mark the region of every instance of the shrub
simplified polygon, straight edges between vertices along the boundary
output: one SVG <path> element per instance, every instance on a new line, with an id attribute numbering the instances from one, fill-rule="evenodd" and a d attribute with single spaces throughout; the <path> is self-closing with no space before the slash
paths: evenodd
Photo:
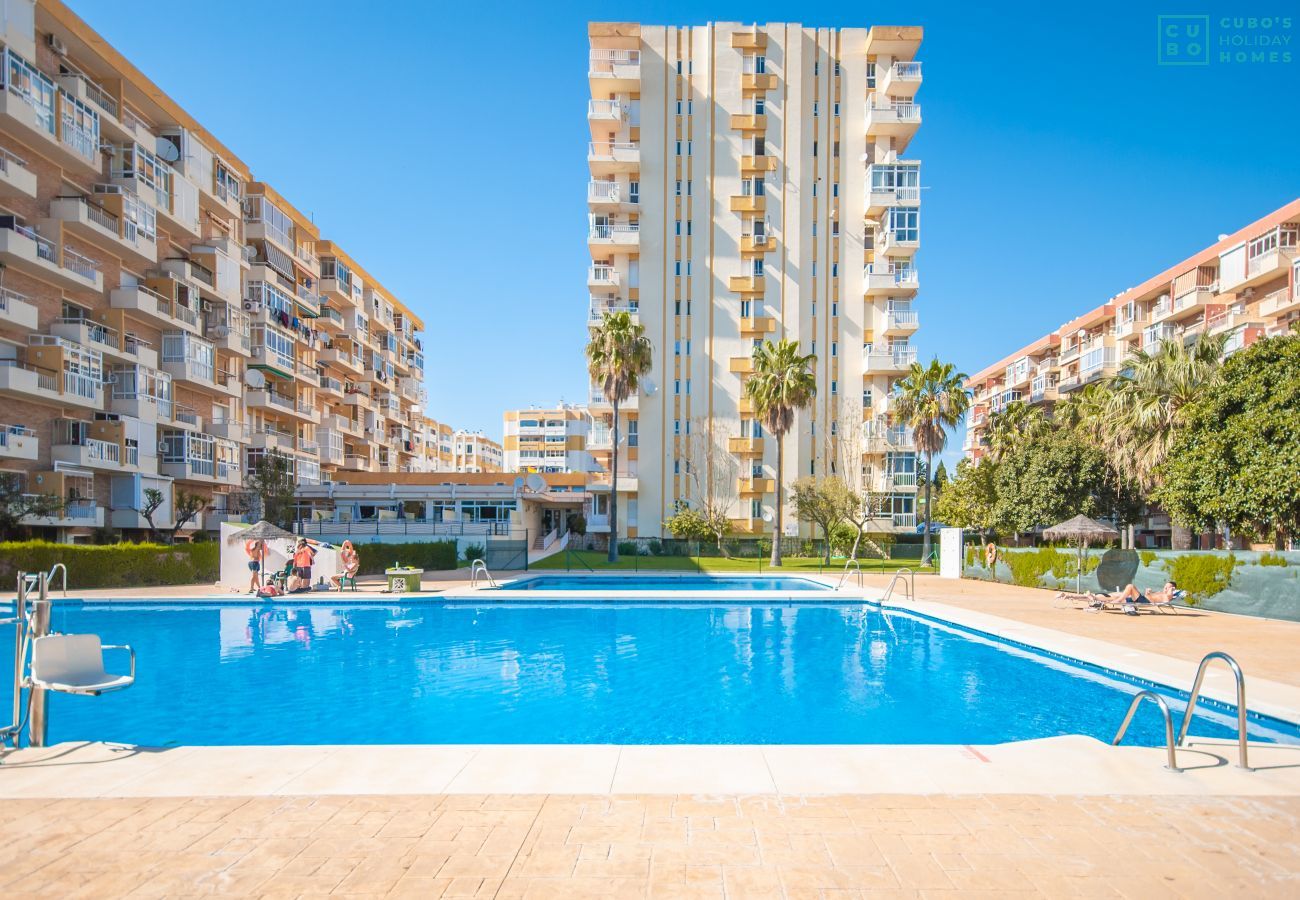
<path id="1" fill-rule="evenodd" d="M 374 542 L 354 544 L 358 554 L 361 574 L 381 574 L 397 561 L 404 565 L 427 570 L 448 570 L 457 568 L 458 555 L 455 541 L 432 541 L 426 542 L 391 543 Z"/>
<path id="2" fill-rule="evenodd" d="M 622 541 L 618 543 L 618 554 L 626 556 L 635 556 L 639 555 L 639 549 L 638 544 L 634 541 Z"/>
<path id="3" fill-rule="evenodd" d="M 834 526 L 830 534 L 830 541 L 833 552 L 837 555 L 847 556 L 851 551 L 858 536 L 858 531 L 857 527 L 846 522 L 841 522 Z M 866 547 L 865 540 L 859 544 L 859 554 Z"/>
<path id="4" fill-rule="evenodd" d="M 1142 565 L 1149 567 L 1153 565 L 1158 559 L 1157 555 L 1154 551 L 1148 550 L 1140 550 L 1139 555 Z"/>
<path id="5" fill-rule="evenodd" d="M 1077 553 L 1064 551 L 1053 547 L 1040 547 L 1035 549 L 1020 551 L 1002 551 L 1002 557 L 1010 569 L 1013 583 L 1021 586 L 1032 587 L 1042 587 L 1042 575 L 1050 572 L 1058 582 L 1075 576 L 1077 564 Z M 1095 569 L 1100 561 L 1094 557 L 1085 557 L 1083 570 L 1086 575 Z"/>
<path id="6" fill-rule="evenodd" d="M 0 583 L 12 584 L 18 572 L 48 571 L 55 563 L 62 562 L 68 569 L 68 588 L 123 588 L 216 582 L 219 572 L 219 543 L 213 542 L 173 545 L 120 543 L 103 545 L 76 545 L 37 541 L 0 543 Z"/>
<path id="7" fill-rule="evenodd" d="M 1202 599 L 1215 595 L 1228 587 L 1236 561 L 1235 555 L 1229 554 L 1224 556 L 1208 553 L 1180 555 L 1170 561 L 1170 579 L 1174 582 L 1192 598 Z"/>
<path id="8" fill-rule="evenodd" d="M 463 553 L 463 557 L 466 562 L 472 562 L 476 559 L 486 559 L 486 549 L 484 545 L 478 544 L 466 544 Z"/>
<path id="9" fill-rule="evenodd" d="M 660 556 L 664 555 L 665 551 L 663 544 L 658 539 L 651 539 L 648 543 L 648 548 L 650 555 L 656 556 Z"/>
<path id="10" fill-rule="evenodd" d="M 1261 566 L 1265 566 L 1286 567 L 1288 564 L 1287 560 L 1279 554 L 1265 552 L 1259 556 L 1257 563 Z"/>

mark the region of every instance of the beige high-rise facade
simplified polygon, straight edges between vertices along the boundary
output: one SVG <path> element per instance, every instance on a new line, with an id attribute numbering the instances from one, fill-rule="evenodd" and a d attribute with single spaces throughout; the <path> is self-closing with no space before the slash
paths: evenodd
<path id="1" fill-rule="evenodd" d="M 344 471 L 411 472 L 424 455 L 415 435 L 422 418 L 423 352 L 418 318 L 272 187 L 253 178 L 250 167 L 58 0 L 0 0 L 0 449 L 0 473 L 6 492 L 53 495 L 63 502 L 54 515 L 25 522 L 61 540 L 89 540 L 96 528 L 111 527 L 139 536 L 150 490 L 163 493 L 153 524 L 165 528 L 174 522 L 173 502 L 179 491 L 203 497 L 204 509 L 187 527 L 212 529 L 235 509 L 226 501 L 241 489 L 249 469 L 272 450 L 287 457 L 299 484 L 312 484 Z"/>
<path id="2" fill-rule="evenodd" d="M 602 441 L 608 445 L 608 430 L 600 434 L 592 432 L 590 411 L 584 406 L 562 403 L 552 407 L 506 410 L 503 416 L 504 448 L 504 467 L 508 472 L 566 473 L 587 472 L 593 469 L 591 454 L 594 445 Z"/>
<path id="3" fill-rule="evenodd" d="M 671 26 L 595 22 L 589 26 L 589 319 L 594 328 L 607 310 L 629 310 L 654 344 L 654 371 L 621 412 L 619 532 L 632 536 L 658 536 L 676 501 L 722 496 L 735 532 L 770 533 L 777 500 L 775 439 L 765 434 L 742 392 L 756 342 L 786 337 L 817 356 L 818 397 L 786 438 L 783 481 L 833 472 L 885 496 L 879 528 L 913 528 L 917 462 L 909 433 L 889 422 L 891 386 L 914 359 L 920 202 L 919 164 L 906 151 L 920 124 L 920 27 L 808 28 L 796 24 Z M 612 408 L 592 385 L 593 434 L 608 430 Z M 608 531 L 608 493 L 594 492 L 588 527 Z M 592 454 L 608 473 L 612 447 L 593 441 Z"/>

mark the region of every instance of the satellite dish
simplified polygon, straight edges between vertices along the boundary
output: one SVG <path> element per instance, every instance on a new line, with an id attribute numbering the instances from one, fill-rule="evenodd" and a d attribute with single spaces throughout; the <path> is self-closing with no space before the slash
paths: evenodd
<path id="1" fill-rule="evenodd" d="M 516 476 L 513 483 L 515 489 L 517 490 L 523 487 L 525 483 L 524 477 L 520 476 Z"/>
<path id="2" fill-rule="evenodd" d="M 527 476 L 525 482 L 529 490 L 536 492 L 543 492 L 546 488 L 546 481 L 540 474 L 532 473 Z"/>
<path id="3" fill-rule="evenodd" d="M 653 395 L 656 389 L 656 386 L 653 380 L 649 378 L 646 378 L 641 381 L 642 392 L 649 396 Z"/>
<path id="4" fill-rule="evenodd" d="M 250 244 L 241 246 L 241 252 L 245 259 L 247 261 L 251 262 L 257 254 L 257 248 Z"/>
<path id="5" fill-rule="evenodd" d="M 762 514 L 762 520 L 765 522 L 771 522 L 773 519 L 773 514 L 769 511 L 765 510 Z"/>
<path id="6" fill-rule="evenodd" d="M 254 368 L 250 368 L 245 371 L 244 379 L 247 386 L 255 390 L 260 390 L 266 386 L 266 376 L 259 370 Z"/>
<path id="7" fill-rule="evenodd" d="M 180 153 L 179 149 L 172 141 L 165 137 L 158 137 L 156 141 L 156 155 L 160 158 L 170 163 L 178 161 L 180 157 Z"/>

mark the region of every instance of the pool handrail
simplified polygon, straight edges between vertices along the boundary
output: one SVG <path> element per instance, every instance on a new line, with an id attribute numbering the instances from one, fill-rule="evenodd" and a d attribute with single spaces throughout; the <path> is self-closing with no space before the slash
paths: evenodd
<path id="1" fill-rule="evenodd" d="M 493 588 L 498 588 L 499 586 L 491 574 L 483 559 L 479 558 L 472 561 L 471 565 L 470 582 L 470 587 L 476 587 L 480 576 L 486 578 Z"/>
<path id="2" fill-rule="evenodd" d="M 1175 751 L 1176 747 L 1171 711 L 1167 702 L 1163 696 L 1152 690 L 1143 690 L 1136 694 L 1115 737 L 1111 742 L 1113 746 L 1118 745 L 1122 739 L 1142 700 L 1152 700 L 1160 708 L 1165 727 L 1167 760 L 1166 768 L 1173 772 L 1179 773 L 1183 771 L 1177 764 Z"/>
<path id="3" fill-rule="evenodd" d="M 55 572 L 61 570 L 62 572 L 62 595 L 65 600 L 67 597 L 67 568 L 65 564 L 61 562 L 56 562 L 51 568 L 46 577 L 48 582 L 53 582 Z"/>
<path id="4" fill-rule="evenodd" d="M 1246 771 L 1254 771 L 1248 766 L 1247 712 L 1244 675 L 1239 665 L 1231 655 L 1222 651 L 1214 651 L 1205 655 L 1199 664 L 1193 685 L 1190 692 L 1187 704 L 1177 735 L 1177 745 L 1181 746 L 1185 743 L 1187 734 L 1208 665 L 1215 660 L 1223 661 L 1233 673 L 1236 690 L 1236 697 L 1239 761 L 1237 766 Z"/>
<path id="5" fill-rule="evenodd" d="M 847 579 L 849 575 L 849 569 L 851 565 L 856 571 L 859 590 L 863 587 L 863 575 L 859 561 L 855 558 L 849 558 L 846 562 L 839 582 L 836 587 L 836 590 L 840 590 Z"/>
<path id="6" fill-rule="evenodd" d="M 915 602 L 914 573 L 909 567 L 900 567 L 896 571 L 880 601 L 882 604 L 891 599 L 893 589 L 905 573 L 909 579 L 902 582 L 908 598 L 909 602 Z"/>

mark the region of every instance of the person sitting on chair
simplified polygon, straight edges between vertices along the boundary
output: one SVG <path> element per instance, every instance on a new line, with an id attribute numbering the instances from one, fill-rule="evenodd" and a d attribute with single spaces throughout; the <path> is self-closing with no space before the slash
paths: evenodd
<path id="1" fill-rule="evenodd" d="M 342 567 L 342 572 L 331 576 L 331 583 L 342 593 L 344 579 L 352 580 L 355 588 L 355 579 L 359 569 L 359 556 L 349 539 L 342 543 L 338 554 L 339 562 Z"/>
<path id="2" fill-rule="evenodd" d="M 1128 584 L 1124 590 L 1117 598 L 1122 604 L 1123 612 L 1129 615 L 1137 615 L 1136 603 L 1149 604 L 1153 602 L 1168 603 L 1172 601 L 1177 590 L 1176 583 L 1171 580 L 1166 582 L 1163 588 L 1157 591 L 1152 591 L 1149 596 L 1144 594 L 1132 583 Z"/>

